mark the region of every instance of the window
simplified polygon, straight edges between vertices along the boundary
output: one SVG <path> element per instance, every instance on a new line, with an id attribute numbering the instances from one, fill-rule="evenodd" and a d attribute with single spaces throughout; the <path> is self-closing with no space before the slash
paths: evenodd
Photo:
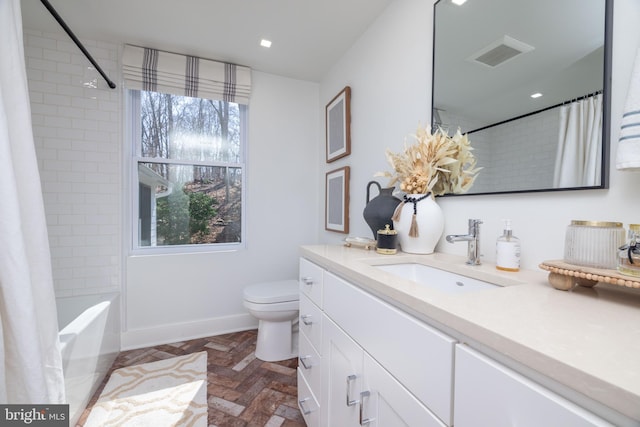
<path id="1" fill-rule="evenodd" d="M 133 249 L 143 251 L 173 250 L 221 249 L 237 247 L 243 243 L 244 167 L 246 106 L 231 102 L 189 97 L 142 90 L 129 90 L 132 134 L 132 161 L 133 197 Z"/>

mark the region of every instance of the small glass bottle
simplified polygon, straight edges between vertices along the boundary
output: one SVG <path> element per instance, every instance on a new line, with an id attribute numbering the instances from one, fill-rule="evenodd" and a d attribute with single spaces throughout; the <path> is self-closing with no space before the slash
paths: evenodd
<path id="1" fill-rule="evenodd" d="M 618 255 L 618 262 L 617 269 L 620 273 L 631 276 L 640 277 L 640 224 L 630 224 L 628 233 L 629 239 L 629 243 L 619 248 Z"/>

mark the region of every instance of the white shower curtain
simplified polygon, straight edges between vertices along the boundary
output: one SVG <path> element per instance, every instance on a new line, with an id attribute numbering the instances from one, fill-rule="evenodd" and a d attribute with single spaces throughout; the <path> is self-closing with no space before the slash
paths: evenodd
<path id="1" fill-rule="evenodd" d="M 560 107 L 560 128 L 554 175 L 554 187 L 573 187 L 594 186 L 600 184 L 602 147 L 602 93 Z"/>
<path id="2" fill-rule="evenodd" d="M 20 0 L 0 0 L 0 119 L 0 403 L 45 404 L 64 403 L 65 397 L 50 256 L 42 195 L 33 138 L 24 56 Z"/>

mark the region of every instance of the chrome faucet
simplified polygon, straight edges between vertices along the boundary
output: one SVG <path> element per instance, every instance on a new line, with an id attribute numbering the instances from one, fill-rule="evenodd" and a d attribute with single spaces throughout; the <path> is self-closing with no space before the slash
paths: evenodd
<path id="1" fill-rule="evenodd" d="M 474 265 L 481 265 L 479 248 L 480 244 L 480 225 L 482 221 L 478 219 L 468 219 L 468 234 L 464 235 L 447 235 L 446 239 L 450 244 L 459 241 L 464 241 L 468 242 L 468 258 L 465 264 Z"/>

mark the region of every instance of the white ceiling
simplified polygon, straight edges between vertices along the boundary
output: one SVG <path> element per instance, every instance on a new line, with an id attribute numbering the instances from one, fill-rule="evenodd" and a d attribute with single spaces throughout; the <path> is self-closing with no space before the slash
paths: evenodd
<path id="1" fill-rule="evenodd" d="M 142 0 L 48 0 L 78 38 L 132 44 L 248 66 L 259 71 L 310 81 L 319 81 L 336 61 L 348 50 L 365 30 L 393 0 Z M 39 0 L 21 0 L 23 27 L 49 32 L 64 32 Z M 274 42 L 269 50 L 258 44 L 263 37 Z"/>
<path id="2" fill-rule="evenodd" d="M 454 111 L 461 117 L 474 117 L 483 123 L 492 123 L 560 102 L 597 89 L 601 68 L 597 65 L 584 68 L 582 64 L 594 64 L 590 59 L 603 57 L 597 51 L 602 42 L 602 0 L 484 0 L 468 2 L 461 8 L 443 0 L 438 4 L 437 19 L 450 19 L 451 25 L 436 25 L 437 41 L 445 40 L 447 47 L 437 49 L 437 106 L 445 115 Z M 310 81 L 319 81 L 393 0 L 83 0 L 48 0 L 79 39 L 132 44 L 244 65 L 263 72 Z M 536 50 L 493 70 L 482 69 L 464 58 L 505 34 L 533 45 Z M 39 0 L 21 0 L 24 27 L 48 32 L 65 33 Z M 577 78 L 571 69 L 595 70 L 596 88 L 582 70 Z M 263 37 L 274 42 L 269 50 L 258 45 Z M 544 97 L 532 101 L 529 96 L 534 91 L 544 92 Z"/>

